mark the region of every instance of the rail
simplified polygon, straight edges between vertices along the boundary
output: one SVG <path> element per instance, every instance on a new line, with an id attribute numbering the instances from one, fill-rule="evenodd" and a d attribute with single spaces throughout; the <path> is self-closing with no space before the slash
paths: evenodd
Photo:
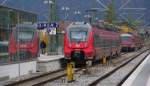
<path id="1" fill-rule="evenodd" d="M 140 55 L 144 53 L 150 49 L 147 49 L 142 52 L 136 55 L 132 58 L 126 62 L 114 69 L 101 77 L 97 79 L 88 85 L 89 86 L 95 86 L 103 80 L 110 76 L 111 75 L 115 73 L 115 72 L 123 67 L 136 58 Z M 126 77 L 117 85 L 120 86 L 127 77 Z M 148 53 L 141 62 L 145 59 L 148 54 L 149 56 L 149 53 Z M 137 67 L 140 63 L 136 66 Z M 135 69 L 136 69 L 136 68 L 135 67 Z M 133 69 L 133 71 L 134 71 L 134 70 Z M 128 75 L 129 77 L 129 74 Z"/>

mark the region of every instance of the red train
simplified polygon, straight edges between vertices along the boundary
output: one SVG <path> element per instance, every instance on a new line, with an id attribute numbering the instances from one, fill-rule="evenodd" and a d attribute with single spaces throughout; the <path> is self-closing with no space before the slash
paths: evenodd
<path id="1" fill-rule="evenodd" d="M 15 28 L 14 27 L 10 38 L 9 45 L 9 54 L 12 61 L 27 60 L 35 58 L 38 54 L 39 48 L 39 38 L 37 30 L 36 32 L 37 28 L 36 25 L 26 24 L 19 24 L 21 25 L 17 25 Z"/>
<path id="2" fill-rule="evenodd" d="M 142 41 L 140 37 L 140 36 L 132 34 L 126 33 L 122 33 L 121 36 L 121 41 L 122 51 L 133 51 L 142 47 L 143 46 Z"/>
<path id="3" fill-rule="evenodd" d="M 104 57 L 105 56 L 107 57 L 115 55 L 119 55 L 120 53 L 121 48 L 120 41 L 120 35 L 116 29 L 114 28 L 102 27 L 104 26 L 98 25 L 91 25 L 87 23 L 71 23 L 66 30 L 65 36 L 64 39 L 64 54 L 67 61 L 74 61 L 76 63 L 91 63 L 96 60 L 98 60 Z"/>

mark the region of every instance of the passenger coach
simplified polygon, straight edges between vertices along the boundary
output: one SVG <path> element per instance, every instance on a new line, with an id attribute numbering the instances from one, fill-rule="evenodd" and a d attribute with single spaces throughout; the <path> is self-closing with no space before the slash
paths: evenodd
<path id="1" fill-rule="evenodd" d="M 123 33 L 119 36 L 121 36 L 121 41 L 122 51 L 135 51 L 133 50 L 139 49 L 143 46 L 142 42 L 143 42 L 140 37 L 140 36 L 132 34 L 127 33 Z"/>

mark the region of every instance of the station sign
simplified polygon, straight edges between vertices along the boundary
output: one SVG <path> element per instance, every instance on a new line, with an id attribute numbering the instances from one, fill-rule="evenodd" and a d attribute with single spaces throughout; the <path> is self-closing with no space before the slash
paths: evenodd
<path id="1" fill-rule="evenodd" d="M 60 26 L 56 23 L 39 23 L 38 26 L 38 28 L 36 29 L 41 30 L 45 30 L 51 35 L 56 35 L 57 28 Z"/>

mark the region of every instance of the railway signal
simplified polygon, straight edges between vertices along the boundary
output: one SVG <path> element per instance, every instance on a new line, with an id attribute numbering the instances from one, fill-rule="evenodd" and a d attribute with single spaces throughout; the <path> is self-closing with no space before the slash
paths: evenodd
<path id="1" fill-rule="evenodd" d="M 74 81 L 74 67 L 75 67 L 73 62 L 69 62 L 68 64 L 67 62 L 67 78 L 68 82 L 70 82 Z"/>

